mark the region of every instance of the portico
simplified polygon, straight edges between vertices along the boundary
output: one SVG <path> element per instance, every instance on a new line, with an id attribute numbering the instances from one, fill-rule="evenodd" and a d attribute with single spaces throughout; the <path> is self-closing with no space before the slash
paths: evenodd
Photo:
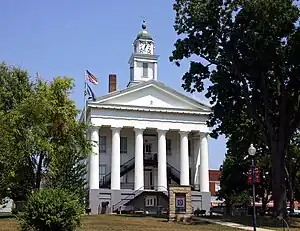
<path id="1" fill-rule="evenodd" d="M 178 150 L 171 150 L 173 155 L 169 156 L 169 160 L 180 173 L 180 185 L 192 185 L 204 192 L 209 192 L 208 167 L 208 156 L 207 133 L 193 130 L 189 131 L 152 128 L 132 127 L 115 127 L 107 126 L 94 127 L 91 131 L 91 139 L 94 144 L 93 153 L 89 160 L 89 187 L 92 189 L 99 189 L 99 178 L 100 172 L 99 165 L 99 161 L 104 154 L 100 155 L 99 140 L 101 136 L 101 127 L 105 128 L 103 131 L 107 134 L 111 133 L 111 156 L 110 167 L 111 176 L 109 188 L 113 190 L 121 190 L 121 164 L 122 166 L 120 148 L 121 130 L 127 131 L 131 130 L 134 142 L 134 153 L 125 153 L 129 157 L 133 156 L 134 172 L 133 190 L 144 190 L 145 180 L 144 166 L 144 161 L 151 160 L 157 161 L 157 178 L 153 185 L 155 190 L 162 191 L 166 191 L 168 187 L 167 168 L 167 133 L 172 133 L 173 137 L 172 141 L 175 142 L 174 149 L 178 146 Z M 153 138 L 151 142 L 147 144 L 146 136 L 147 138 L 147 132 L 144 137 L 145 130 L 150 131 Z M 189 154 L 189 144 L 194 146 L 194 153 Z M 176 159 L 176 154 L 179 155 L 179 165 L 174 161 L 172 162 L 171 158 Z M 193 176 L 190 176 L 190 169 L 193 169 Z M 101 159 L 107 160 L 107 155 Z M 189 135 L 192 141 L 192 144 L 189 141 Z M 156 166 L 154 161 L 152 165 Z M 193 162 L 195 158 L 197 161 Z"/>

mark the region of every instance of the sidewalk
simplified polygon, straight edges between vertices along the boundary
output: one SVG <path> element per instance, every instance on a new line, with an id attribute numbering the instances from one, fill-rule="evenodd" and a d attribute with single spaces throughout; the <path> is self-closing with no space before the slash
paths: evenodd
<path id="1" fill-rule="evenodd" d="M 253 227 L 248 226 L 236 223 L 223 221 L 219 220 L 203 218 L 204 217 L 194 217 L 193 219 L 200 221 L 202 221 L 210 223 L 217 224 L 230 227 L 235 228 L 246 230 L 253 230 Z M 259 231 L 274 231 L 274 230 L 262 228 L 258 228 L 257 226 L 256 230 Z"/>

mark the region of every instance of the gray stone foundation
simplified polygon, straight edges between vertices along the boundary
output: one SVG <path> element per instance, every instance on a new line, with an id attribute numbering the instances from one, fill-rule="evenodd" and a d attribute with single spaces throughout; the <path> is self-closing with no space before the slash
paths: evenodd
<path id="1" fill-rule="evenodd" d="M 90 189 L 89 192 L 89 196 L 88 203 L 91 210 L 91 214 L 111 213 L 115 210 L 119 210 L 125 206 L 126 204 L 135 208 L 141 208 L 144 206 L 144 202 L 143 198 L 138 198 L 146 195 L 150 195 L 158 192 L 152 191 L 136 191 L 129 189 L 114 190 L 106 189 Z M 198 209 L 201 210 L 205 210 L 208 215 L 210 210 L 211 204 L 211 194 L 208 192 L 191 191 L 190 203 L 192 212 Z M 159 195 L 159 206 L 162 207 L 158 210 L 156 207 L 155 211 L 159 211 L 163 208 L 168 209 L 168 201 L 164 202 L 163 195 L 161 195 L 161 199 Z M 102 208 L 105 202 L 107 204 L 106 208 Z M 145 208 L 146 210 L 150 210 L 150 208 Z"/>

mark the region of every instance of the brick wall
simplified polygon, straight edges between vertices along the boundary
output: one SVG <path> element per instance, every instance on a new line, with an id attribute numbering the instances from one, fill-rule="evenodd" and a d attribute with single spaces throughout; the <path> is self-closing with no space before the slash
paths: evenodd
<path id="1" fill-rule="evenodd" d="M 216 185 L 219 185 L 220 182 L 219 179 L 221 172 L 220 170 L 209 170 L 209 189 L 211 193 L 212 196 L 216 196 Z"/>

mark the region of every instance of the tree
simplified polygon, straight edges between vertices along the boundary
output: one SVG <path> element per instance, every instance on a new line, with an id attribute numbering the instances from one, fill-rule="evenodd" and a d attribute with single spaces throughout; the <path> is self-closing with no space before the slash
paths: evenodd
<path id="1" fill-rule="evenodd" d="M 0 165 L 5 167 L 5 171 L 0 173 L 0 194 L 0 198 L 10 197 L 14 200 L 26 200 L 33 189 L 40 189 L 43 184 L 53 186 L 66 188 L 78 193 L 81 197 L 85 181 L 85 166 L 83 162 L 90 151 L 90 143 L 85 136 L 86 124 L 80 122 L 76 119 L 78 112 L 74 103 L 70 98 L 70 92 L 73 87 L 73 79 L 65 77 L 55 77 L 51 83 L 44 82 L 38 76 L 34 83 L 28 81 L 29 89 L 24 94 L 20 94 L 20 89 L 16 89 L 16 95 L 20 96 L 17 103 L 9 98 L 13 95 L 8 83 L 2 90 L 0 94 L 7 95 L 7 99 L 0 105 L 10 105 L 3 107 L 0 113 L 0 130 L 1 134 L 0 141 Z M 13 84 L 14 78 L 14 74 L 19 72 L 26 76 L 26 73 L 14 68 L 11 70 L 1 72 L 4 80 L 9 81 Z"/>
<path id="2" fill-rule="evenodd" d="M 240 200 L 237 202 L 241 204 L 241 200 L 248 196 L 247 202 L 249 202 L 249 197 L 251 195 L 251 187 L 248 183 L 248 176 L 251 164 L 251 159 L 248 155 L 249 141 L 250 140 L 257 144 L 258 148 L 255 157 L 255 166 L 260 168 L 261 175 L 260 178 L 260 182 L 255 184 L 256 186 L 256 200 L 262 200 L 262 214 L 266 213 L 267 205 L 270 199 L 271 190 L 270 187 L 271 183 L 270 165 L 270 156 L 268 150 L 264 149 L 261 135 L 257 134 L 257 129 L 256 125 L 242 114 L 237 118 L 238 127 L 234 134 L 230 135 L 227 142 L 227 148 L 228 150 L 221 168 L 221 175 L 220 179 L 221 189 L 218 196 L 225 199 L 228 211 L 229 212 L 233 203 L 237 203 L 232 198 Z"/>
<path id="3" fill-rule="evenodd" d="M 290 203 L 290 212 L 293 213 L 294 211 L 294 206 L 295 196 L 297 188 L 297 186 L 300 182 L 297 176 L 300 174 L 300 135 L 298 131 L 297 131 L 293 137 L 289 146 L 289 147 L 285 161 L 286 170 L 287 188 L 287 197 Z"/>
<path id="4" fill-rule="evenodd" d="M 233 205 L 237 203 L 248 204 L 249 200 L 249 188 L 247 184 L 247 176 L 245 173 L 245 169 L 247 169 L 245 162 L 242 165 L 238 157 L 231 155 L 227 154 L 225 159 L 220 169 L 221 170 L 220 183 L 220 189 L 217 194 L 219 198 L 225 200 L 226 207 L 226 211 L 228 215 L 232 215 L 232 211 Z"/>
<path id="5" fill-rule="evenodd" d="M 45 186 L 60 187 L 70 189 L 74 192 L 78 192 L 83 198 L 83 189 L 85 182 L 86 167 L 83 162 L 90 151 L 90 143 L 85 136 L 86 125 L 76 119 L 78 113 L 74 102 L 69 98 L 70 92 L 73 87 L 73 79 L 65 77 L 57 77 L 49 84 L 42 81 L 38 78 L 35 87 L 34 93 L 25 99 L 20 105 L 19 109 L 22 115 L 27 118 L 21 122 L 27 124 L 32 135 L 30 144 L 31 152 L 31 157 L 35 166 L 35 188 L 39 189 L 44 181 Z"/>
<path id="6" fill-rule="evenodd" d="M 31 144 L 32 152 L 32 156 L 35 161 L 36 170 L 35 179 L 35 184 L 36 188 L 40 188 L 42 179 L 48 182 L 62 179 L 66 180 L 60 185 L 67 185 L 72 182 L 66 182 L 68 178 L 67 175 L 72 173 L 74 166 L 78 166 L 80 161 L 84 160 L 87 156 L 90 150 L 90 144 L 85 137 L 85 131 L 87 127 L 85 124 L 76 120 L 78 112 L 74 103 L 69 97 L 70 92 L 73 86 L 73 80 L 69 78 L 56 77 L 49 85 L 38 78 L 34 93 L 24 101 L 20 108 L 23 115 L 26 115 L 27 120 L 22 121 L 29 125 L 33 135 Z M 40 105 L 43 105 L 42 111 Z"/>
<path id="7" fill-rule="evenodd" d="M 30 180 L 30 170 L 27 172 L 22 172 L 23 167 L 23 163 L 29 164 L 28 158 L 21 158 L 26 151 L 25 145 L 26 139 L 24 128 L 18 125 L 15 115 L 17 114 L 14 110 L 22 101 L 27 96 L 32 93 L 32 84 L 26 71 L 25 71 L 13 66 L 9 66 L 2 62 L 0 66 L 0 143 L 0 201 L 8 196 L 9 196 L 13 199 L 20 198 L 22 194 L 24 197 L 32 187 Z M 17 185 L 16 181 L 21 181 L 27 185 L 25 188 Z M 8 194 L 13 191 L 12 195 Z"/>
<path id="8" fill-rule="evenodd" d="M 299 97 L 299 86 L 300 60 L 297 58 L 300 50 L 300 29 L 297 23 L 299 16 L 299 10 L 292 0 L 226 0 L 222 1 L 212 0 L 176 0 L 174 7 L 176 14 L 174 29 L 182 37 L 175 42 L 175 49 L 169 59 L 179 65 L 181 60 L 185 58 L 192 58 L 196 56 L 201 58 L 190 62 L 190 69 L 183 77 L 184 82 L 183 86 L 185 90 L 191 92 L 196 91 L 200 92 L 204 90 L 203 80 L 207 79 L 211 82 L 206 97 L 211 99 L 213 106 L 213 112 L 209 121 L 209 126 L 216 126 L 215 135 L 222 134 L 229 135 L 235 133 L 235 129 L 240 125 L 236 123 L 236 117 L 243 112 L 257 124 L 265 145 L 270 151 L 272 163 L 272 187 L 274 203 L 274 211 L 276 215 L 286 214 L 286 208 L 284 202 L 286 192 L 284 159 L 287 152 L 290 140 L 300 122 Z"/>

